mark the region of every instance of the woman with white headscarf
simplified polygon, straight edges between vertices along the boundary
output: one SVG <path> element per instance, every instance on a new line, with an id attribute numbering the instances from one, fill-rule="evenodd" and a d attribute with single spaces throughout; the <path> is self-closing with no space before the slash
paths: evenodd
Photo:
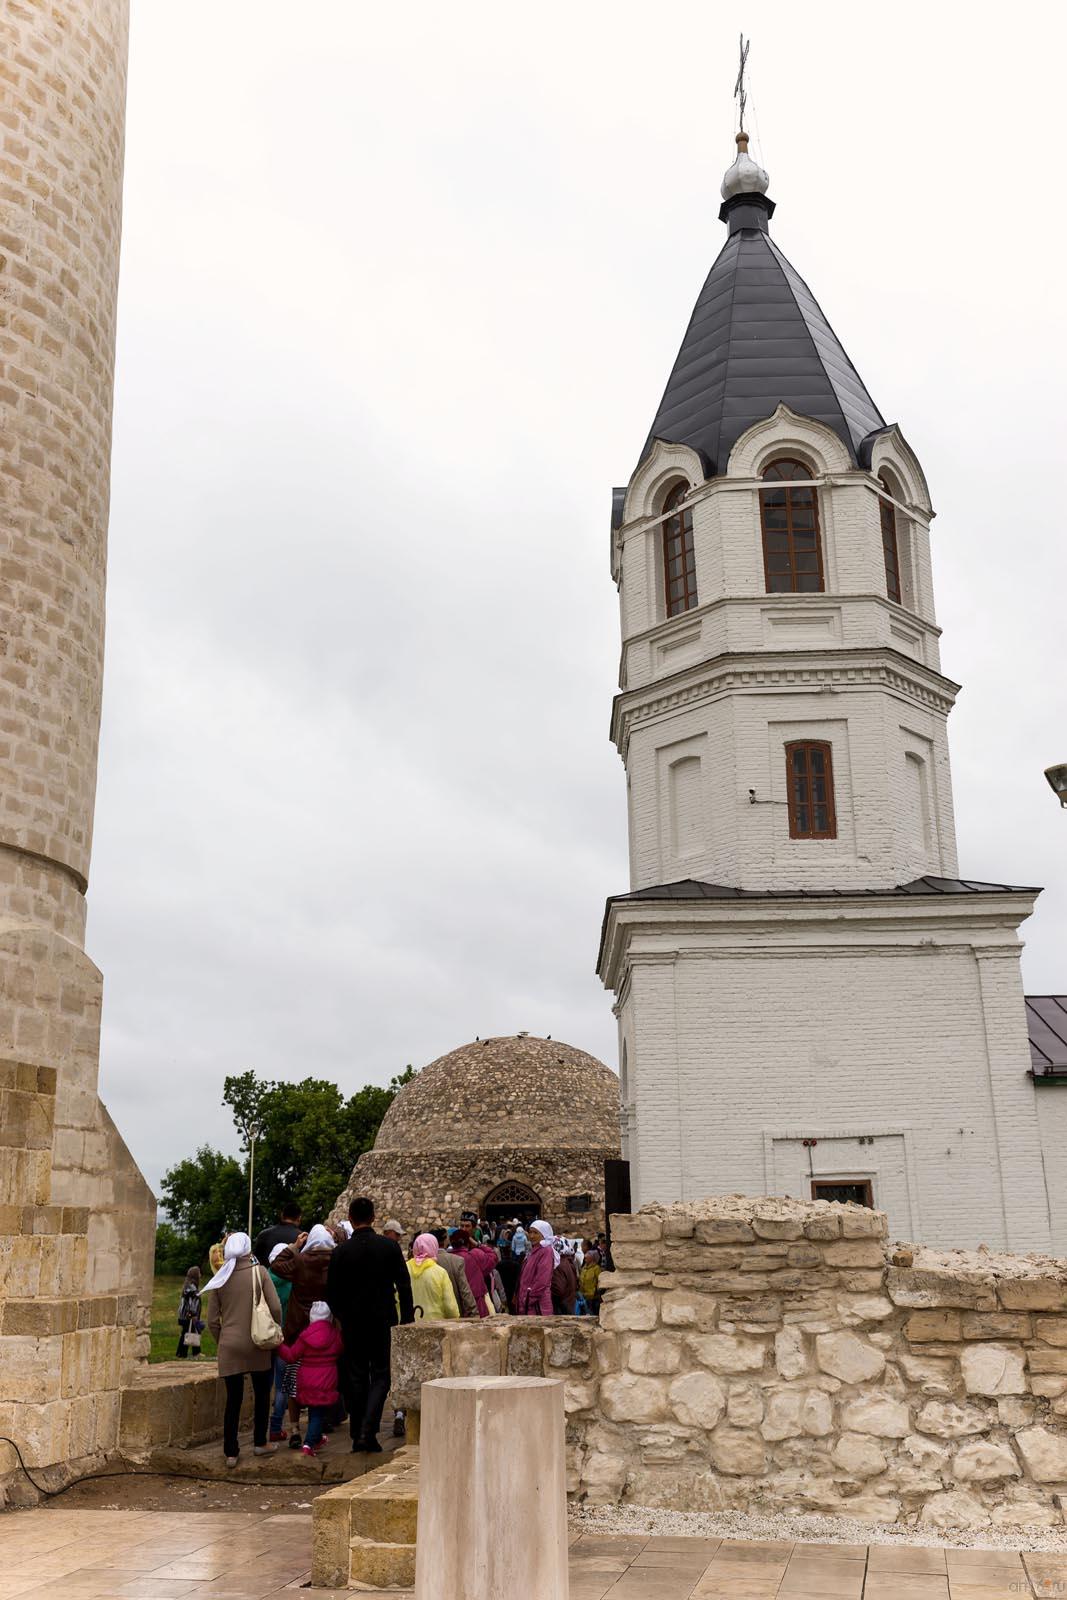
<path id="1" fill-rule="evenodd" d="M 244 1232 L 230 1234 L 225 1241 L 222 1266 L 205 1286 L 204 1293 L 213 1293 L 208 1321 L 218 1348 L 218 1372 L 226 1387 L 223 1435 L 227 1466 L 236 1466 L 239 1454 L 238 1428 L 243 1400 L 245 1373 L 250 1374 L 254 1405 L 253 1438 L 254 1455 L 272 1454 L 277 1447 L 267 1441 L 274 1351 L 254 1345 L 251 1336 L 253 1273 L 257 1274 L 264 1299 L 276 1321 L 281 1319 L 281 1304 L 269 1274 L 254 1261 L 250 1237 Z"/>
<path id="2" fill-rule="evenodd" d="M 518 1315 L 553 1315 L 553 1309 L 551 1285 L 553 1272 L 556 1264 L 553 1246 L 553 1228 L 546 1222 L 538 1219 L 529 1228 L 529 1249 L 523 1264 L 516 1297 L 516 1309 Z"/>
<path id="3" fill-rule="evenodd" d="M 315 1224 L 308 1233 L 303 1233 L 271 1259 L 270 1272 L 291 1285 L 283 1328 L 285 1345 L 292 1346 L 309 1325 L 311 1306 L 324 1299 L 327 1273 L 332 1252 L 338 1241 L 336 1232 L 326 1224 Z M 300 1431 L 300 1405 L 296 1398 L 297 1363 L 292 1363 L 285 1385 L 290 1425 L 288 1443 L 290 1449 L 300 1449 L 303 1443 Z"/>
<path id="4" fill-rule="evenodd" d="M 271 1272 L 292 1284 L 286 1312 L 284 1331 L 285 1343 L 292 1344 L 309 1324 L 311 1304 L 323 1299 L 330 1256 L 338 1241 L 337 1233 L 327 1225 L 315 1224 L 308 1233 L 302 1234 L 271 1261 Z"/>

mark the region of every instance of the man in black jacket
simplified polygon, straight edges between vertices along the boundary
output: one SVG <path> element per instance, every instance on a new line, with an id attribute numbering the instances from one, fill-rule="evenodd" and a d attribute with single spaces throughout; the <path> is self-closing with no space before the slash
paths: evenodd
<path id="1" fill-rule="evenodd" d="M 258 1261 L 266 1268 L 269 1264 L 271 1250 L 278 1244 L 290 1245 L 294 1243 L 301 1231 L 301 1207 L 293 1202 L 286 1202 L 281 1209 L 279 1222 L 262 1230 L 256 1237 L 253 1247 L 253 1252 Z"/>
<path id="2" fill-rule="evenodd" d="M 331 1253 L 324 1296 L 341 1327 L 345 1350 L 340 1363 L 341 1384 L 348 1408 L 353 1451 L 381 1452 L 377 1436 L 391 1380 L 391 1331 L 399 1319 L 402 1324 L 415 1321 L 409 1273 L 399 1244 L 373 1232 L 374 1204 L 369 1198 L 359 1197 L 350 1202 L 349 1215 L 353 1230 L 352 1237 Z"/>

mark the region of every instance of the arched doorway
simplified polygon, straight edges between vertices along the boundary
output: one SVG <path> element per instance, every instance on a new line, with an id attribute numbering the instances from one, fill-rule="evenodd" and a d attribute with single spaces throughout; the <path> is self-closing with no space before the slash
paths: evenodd
<path id="1" fill-rule="evenodd" d="M 510 1180 L 498 1185 L 487 1194 L 483 1203 L 482 1216 L 490 1222 L 507 1221 L 517 1216 L 525 1225 L 541 1215 L 541 1201 L 536 1192 L 521 1182 Z"/>

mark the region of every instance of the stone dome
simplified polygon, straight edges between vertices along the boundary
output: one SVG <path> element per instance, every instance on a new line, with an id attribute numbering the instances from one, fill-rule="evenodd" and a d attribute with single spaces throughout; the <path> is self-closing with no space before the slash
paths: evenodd
<path id="1" fill-rule="evenodd" d="M 619 1144 L 619 1080 L 613 1071 L 593 1056 L 556 1040 L 520 1035 L 477 1040 L 458 1048 L 428 1064 L 413 1081 L 400 1090 L 383 1119 L 374 1147 L 374 1153 L 512 1148 L 558 1150 Z"/>

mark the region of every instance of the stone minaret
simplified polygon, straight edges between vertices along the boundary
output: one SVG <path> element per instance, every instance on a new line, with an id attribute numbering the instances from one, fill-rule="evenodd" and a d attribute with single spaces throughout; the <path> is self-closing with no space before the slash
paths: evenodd
<path id="1" fill-rule="evenodd" d="M 2 90 L 4 165 L 0 284 L 4 313 L 0 381 L 0 594 L 3 610 L 0 669 L 0 1431 L 18 1439 L 29 1464 L 45 1467 L 89 1459 L 117 1444 L 120 1384 L 142 1350 L 151 1272 L 154 1201 L 97 1095 L 101 976 L 83 949 L 100 720 L 116 298 L 119 263 L 127 45 L 127 0 L 37 0 L 0 8 L 0 44 L 7 67 Z M 0 1444 L 0 1492 L 12 1460 Z"/>
<path id="2" fill-rule="evenodd" d="M 1016 931 L 1033 906 L 1033 891 L 958 879 L 946 723 L 958 687 L 941 673 L 930 561 L 931 502 L 922 466 L 896 426 L 887 424 L 812 293 L 772 238 L 768 181 L 742 136 L 722 187 L 726 239 L 702 289 L 635 472 L 614 498 L 611 569 L 620 593 L 622 658 L 611 731 L 628 775 L 631 890 L 609 900 L 598 970 L 617 997 L 624 1125 L 635 1203 L 696 1199 L 719 1192 L 822 1194 L 832 1185 L 886 1209 L 897 1234 L 944 1244 L 1044 1248 L 1067 1240 L 1067 1196 L 1050 1196 L 1045 1177 L 1061 1143 L 1047 1094 L 1039 1116 L 1031 1080 Z M 827 239 L 847 248 L 847 217 Z"/>

